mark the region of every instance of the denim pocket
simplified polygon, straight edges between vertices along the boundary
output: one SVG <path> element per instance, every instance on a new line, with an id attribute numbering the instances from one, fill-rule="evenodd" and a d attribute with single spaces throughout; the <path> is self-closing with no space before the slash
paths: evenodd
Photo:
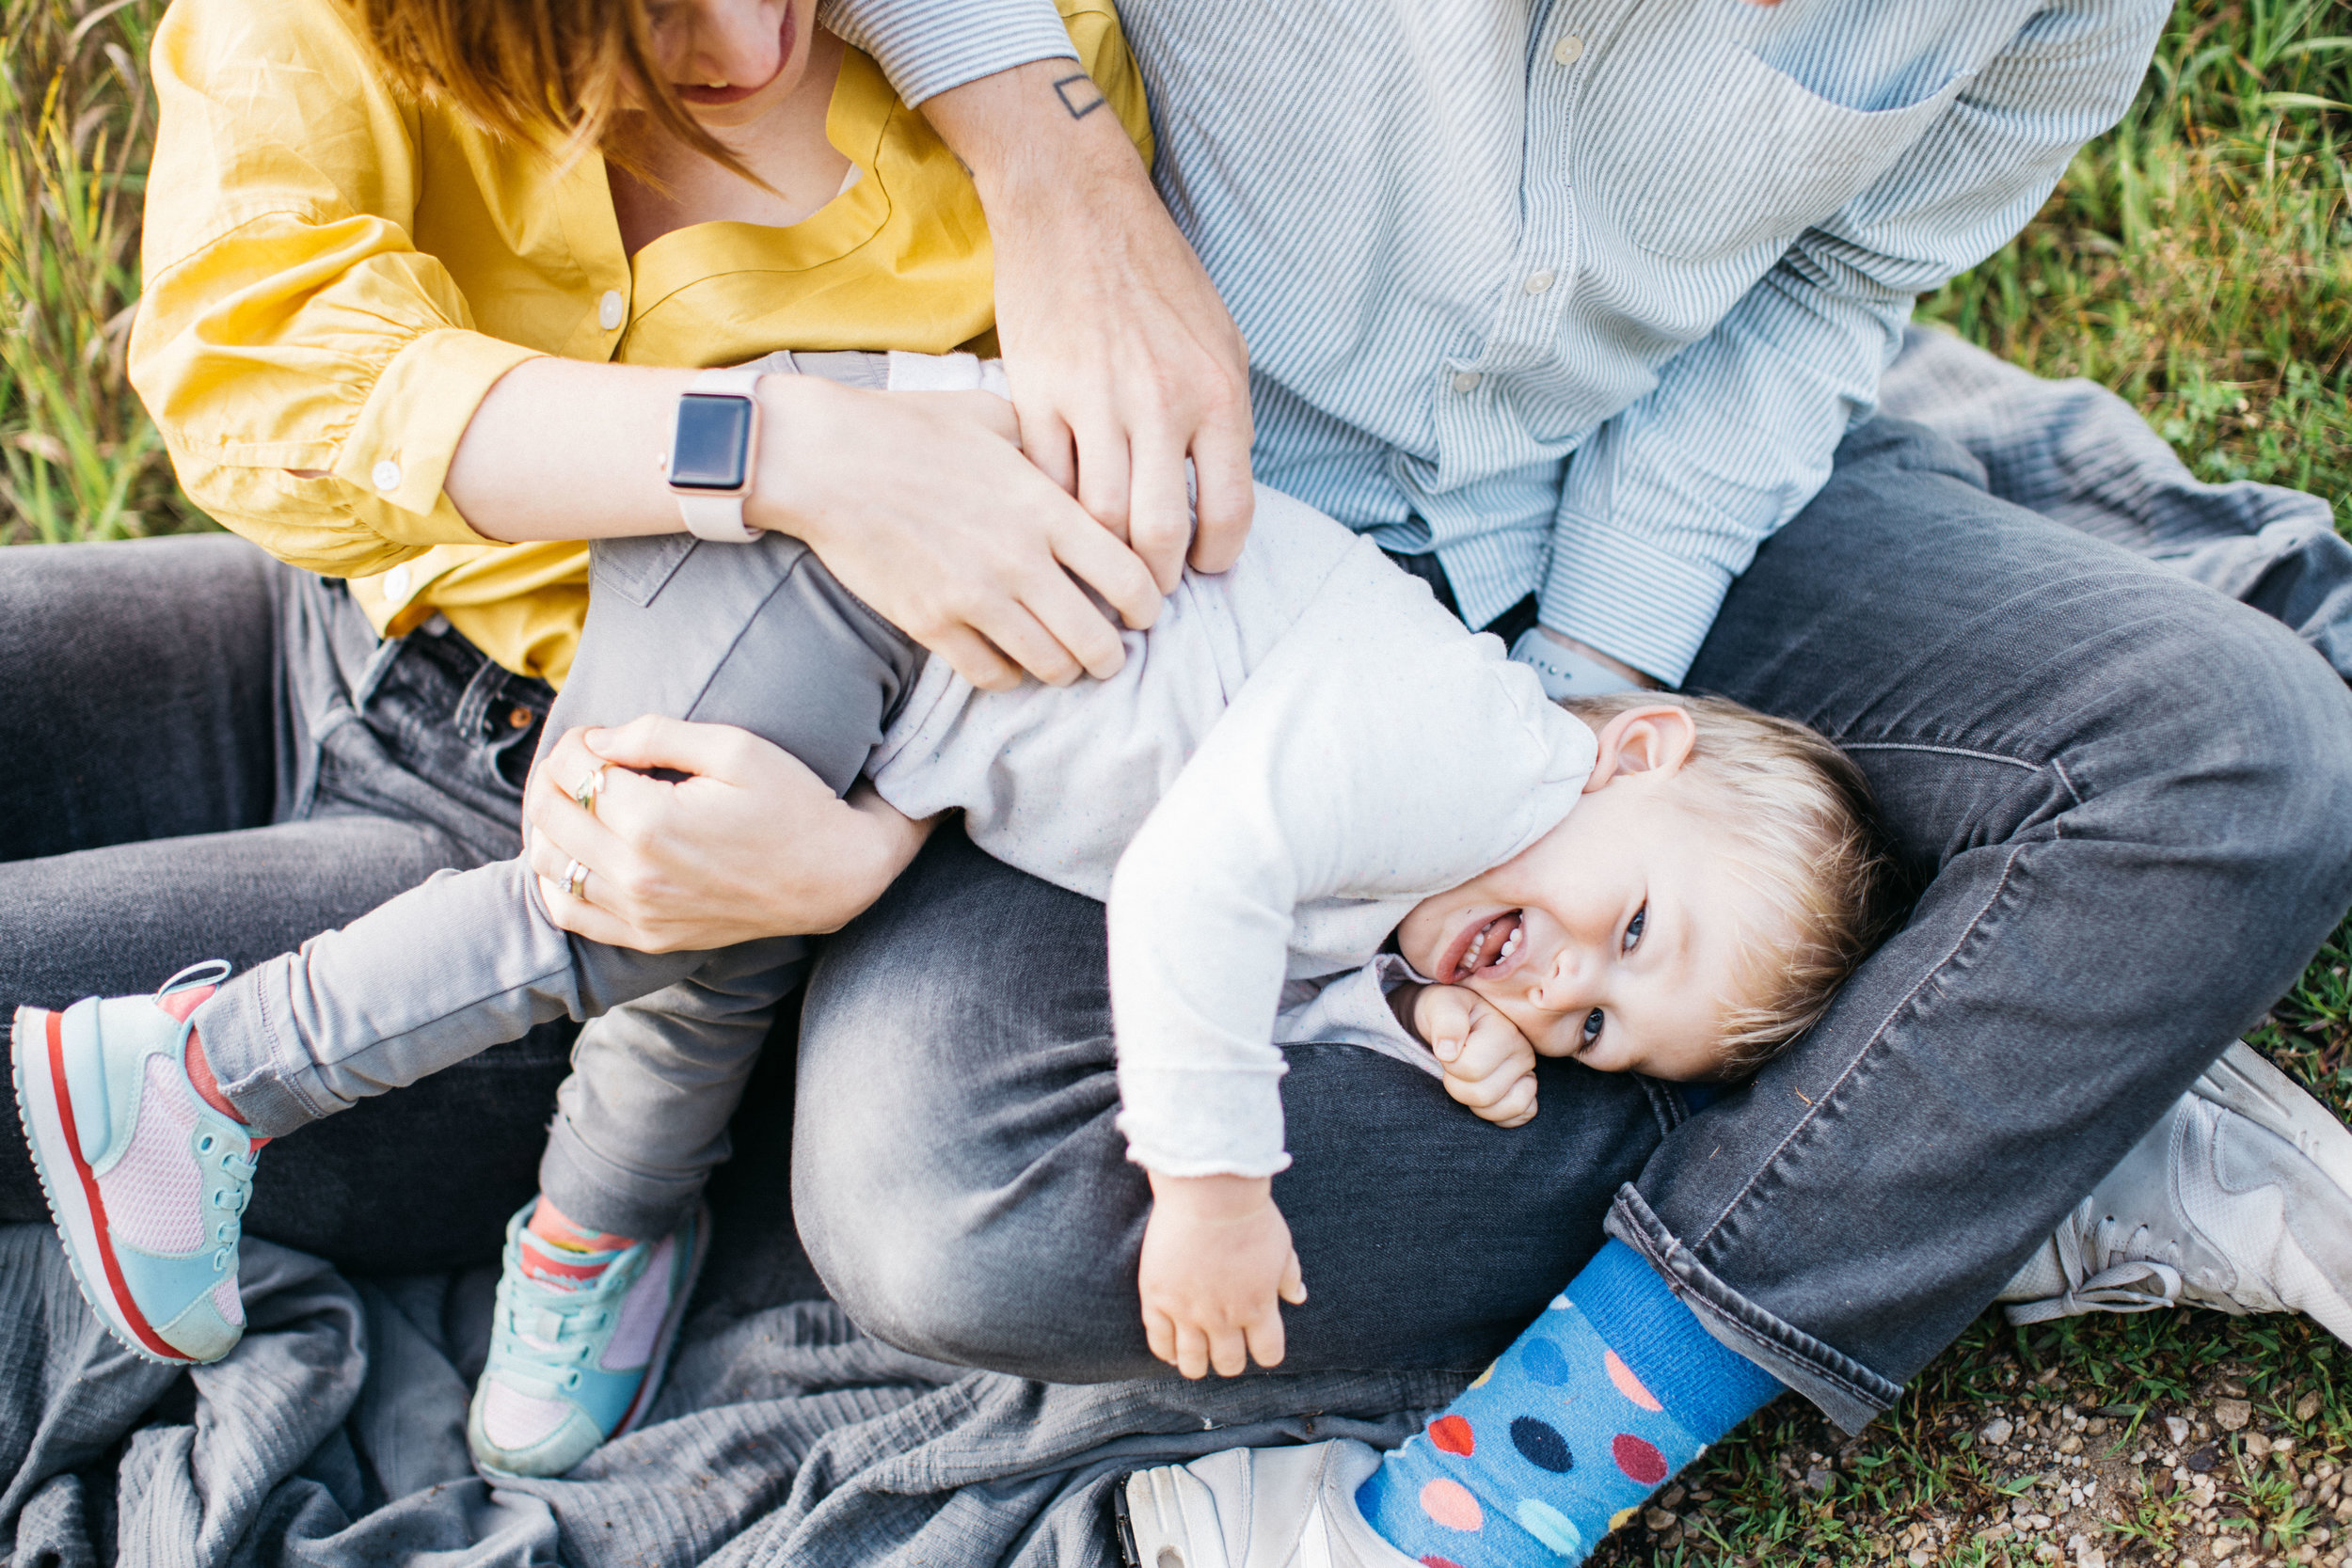
<path id="1" fill-rule="evenodd" d="M 1645 251 L 1685 261 L 1712 261 L 1768 245 L 1775 252 L 1859 197 L 1922 136 L 1975 75 L 1959 72 L 1931 95 L 1900 107 L 1871 111 L 1851 109 L 1821 97 L 1744 47 L 1727 45 L 1683 103 L 1707 104 L 1706 114 L 1597 114 L 1595 121 L 1620 127 L 1607 148 L 1595 150 L 1617 174 L 1602 187 L 1614 193 L 1602 198 L 1628 239 Z M 1725 125 L 1743 127 L 1743 135 L 1725 136 Z"/>

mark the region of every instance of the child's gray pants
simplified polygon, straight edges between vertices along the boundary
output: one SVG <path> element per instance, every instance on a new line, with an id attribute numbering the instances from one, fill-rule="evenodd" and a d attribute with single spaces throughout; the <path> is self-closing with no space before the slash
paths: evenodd
<path id="1" fill-rule="evenodd" d="M 231 979 L 193 1016 L 215 1076 L 258 1136 L 276 1136 L 432 1073 L 561 1015 L 589 1021 L 580 1036 L 541 1168 L 542 1190 L 575 1223 L 636 1238 L 665 1234 L 682 1220 L 728 1147 L 725 1130 L 779 1002 L 803 976 L 806 942 L 783 937 L 706 953 L 645 954 L 578 939 L 551 923 L 523 858 L 442 873 L 347 926 Z M 841 794 L 847 792 L 923 666 L 924 652 L 840 586 L 803 544 L 777 533 L 739 546 L 675 535 L 596 543 L 592 552 L 594 596 L 579 656 L 547 725 L 542 751 L 569 726 L 621 723 L 648 712 L 739 726 L 787 749 Z"/>

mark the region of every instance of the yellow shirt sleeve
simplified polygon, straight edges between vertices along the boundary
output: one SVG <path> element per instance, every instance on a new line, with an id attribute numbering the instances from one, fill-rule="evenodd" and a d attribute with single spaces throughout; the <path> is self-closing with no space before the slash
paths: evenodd
<path id="1" fill-rule="evenodd" d="M 501 374 L 539 351 L 483 334 L 446 267 L 411 240 L 421 174 L 419 106 L 393 93 L 336 7 L 319 0 L 178 0 L 157 29 L 151 59 L 162 117 L 143 232 L 146 286 L 130 341 L 129 375 L 161 428 L 183 485 L 204 510 L 291 563 L 340 577 L 379 572 L 438 543 L 484 543 L 441 494 L 443 476 L 472 411 Z"/>
<path id="2" fill-rule="evenodd" d="M 1096 0 L 1058 0 L 1061 13 L 1082 63 L 1136 146 L 1148 169 L 1153 161 L 1153 143 L 1143 80 L 1126 41 L 1115 8 Z"/>

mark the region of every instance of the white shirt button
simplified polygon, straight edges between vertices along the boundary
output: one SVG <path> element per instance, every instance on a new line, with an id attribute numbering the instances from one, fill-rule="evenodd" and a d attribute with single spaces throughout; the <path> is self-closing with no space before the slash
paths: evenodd
<path id="1" fill-rule="evenodd" d="M 1555 280 L 1555 273 L 1549 269 L 1540 269 L 1528 275 L 1523 283 L 1523 291 L 1530 295 L 1540 294 L 1548 291 Z"/>
<path id="2" fill-rule="evenodd" d="M 1480 384 L 1483 378 L 1479 372 L 1469 371 L 1457 372 L 1452 378 L 1451 383 L 1453 389 L 1458 393 L 1467 393 L 1475 389 Z"/>
<path id="3" fill-rule="evenodd" d="M 1572 65 L 1581 57 L 1584 48 L 1583 40 L 1578 35 L 1568 34 L 1558 40 L 1551 52 L 1552 57 L 1556 63 L 1564 67 Z"/>
<path id="4" fill-rule="evenodd" d="M 375 488 L 383 492 L 392 491 L 400 485 L 403 476 L 402 469 L 396 462 L 387 459 L 375 464 L 371 471 L 371 480 Z"/>
<path id="5" fill-rule="evenodd" d="M 405 598 L 411 587 L 411 571 L 405 564 L 395 566 L 385 573 L 382 581 L 383 591 L 388 597 L 395 599 Z"/>
<path id="6" fill-rule="evenodd" d="M 626 302 L 619 291 L 607 291 L 598 301 L 598 322 L 603 330 L 612 331 L 620 327 L 625 317 Z"/>

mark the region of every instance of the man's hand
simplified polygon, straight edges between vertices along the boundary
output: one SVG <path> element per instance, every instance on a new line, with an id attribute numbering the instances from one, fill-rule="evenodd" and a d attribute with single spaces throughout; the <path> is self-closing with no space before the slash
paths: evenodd
<path id="1" fill-rule="evenodd" d="M 1151 1174 L 1154 1201 L 1140 1251 L 1139 1297 L 1152 1354 L 1196 1380 L 1213 1369 L 1221 1376 L 1239 1376 L 1253 1358 L 1262 1369 L 1278 1366 L 1286 1353 L 1279 1303 L 1303 1304 L 1308 1295 L 1286 1222 L 1270 1198 L 1270 1179 L 1224 1176 L 1173 1178 Z"/>
<path id="2" fill-rule="evenodd" d="M 1222 572 L 1239 556 L 1251 519 L 1250 420 L 1246 351 L 1239 333 L 1195 255 L 1168 214 L 1119 119 L 1074 61 L 1047 59 L 983 78 L 927 101 L 923 112 L 974 173 L 994 242 L 998 332 L 1028 457 L 1148 563 L 1163 593 L 1172 590 L 1186 558 L 1200 571 Z M 1198 532 L 1188 514 L 1183 465 L 1189 454 L 1198 484 Z"/>
<path id="3" fill-rule="evenodd" d="M 1507 1128 L 1523 1125 L 1536 1115 L 1535 1050 L 1514 1024 L 1470 988 L 1448 985 L 1412 987 L 1413 996 L 1391 999 L 1415 1034 L 1429 1046 L 1442 1066 L 1448 1094 L 1483 1118 Z"/>
<path id="4" fill-rule="evenodd" d="M 853 389 L 816 377 L 769 376 L 759 383 L 764 420 L 752 522 L 803 539 L 845 587 L 979 688 L 1003 690 L 1018 685 L 1024 670 L 1053 685 L 1117 673 L 1125 654 L 1117 630 L 1079 586 L 1090 586 L 1134 628 L 1155 620 L 1163 594 L 1143 561 L 1103 530 L 1020 453 L 1010 409 L 986 392 L 877 392 Z"/>

